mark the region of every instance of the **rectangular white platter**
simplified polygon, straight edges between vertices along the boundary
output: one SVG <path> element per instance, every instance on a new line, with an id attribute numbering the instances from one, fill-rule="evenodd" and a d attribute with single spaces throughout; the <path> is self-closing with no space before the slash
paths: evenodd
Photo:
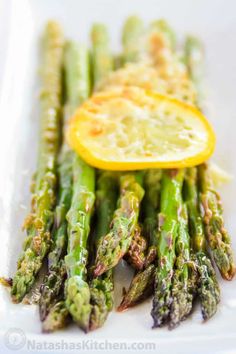
<path id="1" fill-rule="evenodd" d="M 213 159 L 232 174 L 236 176 L 236 161 L 235 157 L 236 145 L 236 100 L 235 96 L 236 78 L 236 2 L 231 0 L 104 0 L 6 0 L 0 2 L 1 16 L 0 39 L 1 43 L 0 74 L 0 118 L 1 122 L 0 137 L 0 213 L 1 217 L 0 226 L 0 274 L 6 276 L 13 275 L 24 235 L 21 231 L 21 225 L 29 207 L 29 188 L 31 176 L 35 168 L 37 145 L 38 119 L 39 118 L 37 97 L 39 92 L 38 83 L 38 47 L 40 34 L 46 21 L 51 18 L 57 19 L 63 26 L 67 37 L 87 43 L 91 24 L 96 20 L 108 24 L 114 49 L 118 50 L 121 26 L 125 18 L 131 14 L 138 14 L 146 21 L 162 17 L 167 19 L 179 34 L 180 38 L 186 33 L 196 34 L 204 41 L 206 49 L 206 78 L 208 89 L 208 107 L 207 114 L 214 125 L 217 136 L 217 149 Z M 152 330 L 152 320 L 150 316 L 151 302 L 146 303 L 122 314 L 114 312 L 110 315 L 104 327 L 86 335 L 74 326 L 50 335 L 41 334 L 37 306 L 17 305 L 12 304 L 7 290 L 0 287 L 0 353 L 7 353 L 19 339 L 18 328 L 24 332 L 24 336 L 20 336 L 20 340 L 26 339 L 26 344 L 17 351 L 23 353 L 34 352 L 33 345 L 39 353 L 73 352 L 73 345 L 85 345 L 79 351 L 92 353 L 98 345 L 101 353 L 117 352 L 122 353 L 154 352 L 159 353 L 199 353 L 204 354 L 219 353 L 236 354 L 236 281 L 228 282 L 220 280 L 222 298 L 217 315 L 206 324 L 202 323 L 199 308 L 195 309 L 193 315 L 174 331 L 169 331 L 165 328 Z M 233 247 L 236 252 L 236 239 L 234 233 L 236 229 L 236 187 L 234 181 L 221 188 L 226 224 L 232 236 Z M 120 266 L 116 273 L 117 285 L 116 294 L 120 297 L 122 285 L 129 280 L 126 268 Z M 33 340 L 32 346 L 27 348 L 27 343 Z M 65 341 L 68 346 L 72 343 L 70 349 L 60 341 Z"/>

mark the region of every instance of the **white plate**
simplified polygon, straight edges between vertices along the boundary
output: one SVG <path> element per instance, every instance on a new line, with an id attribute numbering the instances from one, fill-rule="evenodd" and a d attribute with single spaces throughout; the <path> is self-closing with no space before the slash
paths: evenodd
<path id="1" fill-rule="evenodd" d="M 10 276 L 14 273 L 23 238 L 20 228 L 29 207 L 29 187 L 31 175 L 35 167 L 38 120 L 37 97 L 38 39 L 46 20 L 50 18 L 58 19 L 64 27 L 67 36 L 87 42 L 89 29 L 93 21 L 102 21 L 109 26 L 114 48 L 118 48 L 121 26 L 126 16 L 136 13 L 142 16 L 145 21 L 161 17 L 167 18 L 181 36 L 185 32 L 195 33 L 205 41 L 207 63 L 206 67 L 208 86 L 209 116 L 214 125 L 218 139 L 217 150 L 214 158 L 232 174 L 236 175 L 236 162 L 235 158 L 236 144 L 235 134 L 236 128 L 236 102 L 235 98 L 236 76 L 236 52 L 235 48 L 236 28 L 235 14 L 236 4 L 234 0 L 181 0 L 177 1 L 149 0 L 88 0 L 84 1 L 68 0 L 17 0 L 7 1 L 4 2 L 5 13 L 1 12 L 1 48 L 8 48 L 1 56 L 1 76 L 0 117 L 1 121 L 0 138 L 0 213 L 1 217 L 0 228 L 1 241 L 0 256 L 0 275 Z M 236 353 L 236 282 L 221 281 L 222 299 L 216 316 L 206 324 L 202 324 L 199 309 L 195 310 L 193 315 L 178 328 L 171 332 L 164 328 L 155 330 L 151 330 L 150 301 L 123 314 L 113 312 L 103 328 L 86 335 L 73 326 L 63 331 L 48 335 L 41 334 L 37 307 L 33 306 L 11 304 L 7 290 L 0 288 L 0 322 L 1 336 L 0 351 L 5 353 L 10 349 L 17 349 L 18 344 L 22 352 L 33 352 L 33 347 L 41 353 L 55 353 L 59 347 L 64 353 L 82 345 L 81 352 L 93 352 L 97 345 L 105 353 L 116 351 L 123 353 L 141 352 L 152 352 L 161 353 L 171 351 L 175 353 Z M 221 189 L 225 211 L 226 224 L 232 235 L 235 251 L 236 244 L 233 232 L 236 228 L 235 216 L 236 212 L 236 193 L 235 182 Z M 119 285 L 126 275 L 123 267 L 117 274 Z M 122 291 L 119 286 L 117 292 Z"/>

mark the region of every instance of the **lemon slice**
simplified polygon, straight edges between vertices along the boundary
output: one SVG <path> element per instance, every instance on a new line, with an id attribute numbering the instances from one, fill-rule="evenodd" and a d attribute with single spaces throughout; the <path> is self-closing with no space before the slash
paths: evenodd
<path id="1" fill-rule="evenodd" d="M 190 105 L 176 99 L 137 87 L 118 87 L 109 92 L 101 92 L 94 95 L 80 107 L 70 121 L 67 135 L 69 144 L 86 162 L 97 168 L 111 170 L 133 170 L 151 168 L 179 168 L 197 165 L 208 159 L 213 152 L 215 145 L 215 137 L 212 127 L 202 113 Z"/>

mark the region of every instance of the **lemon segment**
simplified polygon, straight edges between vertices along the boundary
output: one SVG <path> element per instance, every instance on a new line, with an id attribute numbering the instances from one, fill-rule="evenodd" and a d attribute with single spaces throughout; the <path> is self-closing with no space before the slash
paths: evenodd
<path id="1" fill-rule="evenodd" d="M 94 95 L 80 107 L 70 121 L 67 137 L 69 145 L 88 163 L 97 168 L 111 170 L 133 170 L 151 168 L 178 168 L 194 166 L 207 160 L 213 153 L 215 145 L 215 136 L 211 126 L 203 114 L 194 107 L 176 99 L 137 87 L 118 87 L 109 92 L 101 92 Z"/>

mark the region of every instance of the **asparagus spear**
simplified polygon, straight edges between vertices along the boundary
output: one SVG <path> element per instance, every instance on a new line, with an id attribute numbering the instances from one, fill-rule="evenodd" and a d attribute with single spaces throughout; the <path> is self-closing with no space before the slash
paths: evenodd
<path id="1" fill-rule="evenodd" d="M 65 58 L 66 82 L 66 100 L 68 112 L 66 113 L 70 116 L 72 115 L 75 109 L 87 99 L 90 93 L 91 86 L 90 77 L 90 59 L 88 50 L 82 45 L 79 45 L 75 42 L 71 41 L 67 41 L 65 48 Z"/>
<path id="2" fill-rule="evenodd" d="M 68 277 L 65 288 L 65 300 L 66 306 L 72 317 L 75 321 L 83 330 L 87 331 L 89 324 L 89 320 L 91 308 L 90 303 L 90 293 L 88 284 L 86 281 L 86 267 L 88 255 L 87 246 L 87 241 L 90 229 L 90 223 L 95 197 L 94 188 L 95 190 L 95 171 L 83 161 L 74 153 L 73 160 L 73 191 L 71 205 L 66 217 L 68 222 L 68 243 L 67 254 L 65 258 L 65 263 Z M 70 48 L 67 59 L 70 63 L 67 67 L 67 100 L 69 107 L 73 108 L 81 103 L 88 97 L 90 89 L 89 56 L 87 51 L 83 46 L 79 46 L 71 42 L 66 45 Z"/>
<path id="3" fill-rule="evenodd" d="M 100 175 L 97 181 L 96 200 L 96 219 L 97 219 L 93 241 L 93 245 L 97 247 L 100 239 L 103 235 L 108 233 L 111 220 L 116 206 L 117 194 L 117 179 L 114 173 L 105 171 L 101 171 Z M 102 326 L 113 306 L 113 291 L 114 287 L 113 280 L 113 270 L 108 270 L 107 272 L 90 282 L 91 302 L 90 329 L 93 330 Z"/>
<path id="4" fill-rule="evenodd" d="M 192 308 L 193 294 L 190 287 L 191 283 L 190 281 L 191 277 L 189 266 L 190 258 L 190 245 L 188 229 L 188 223 L 187 208 L 185 204 L 181 205 L 178 211 L 178 235 L 176 241 L 176 253 L 177 257 L 175 263 L 175 268 L 173 277 L 172 288 L 172 298 L 173 298 L 170 311 L 170 322 L 169 327 L 172 328 L 176 327 L 180 322 L 182 320 L 186 318 L 190 312 Z"/>
<path id="5" fill-rule="evenodd" d="M 86 281 L 86 267 L 88 256 L 87 245 L 87 241 L 90 229 L 90 223 L 95 197 L 95 170 L 81 160 L 80 157 L 75 155 L 73 163 L 73 195 L 70 209 L 67 214 L 68 226 L 68 252 L 65 258 L 65 262 L 67 270 L 67 274 L 68 278 L 66 282 L 66 305 L 75 322 L 85 331 L 87 331 L 89 326 L 89 321 L 91 309 L 90 300 L 90 292 L 88 283 Z"/>
<path id="6" fill-rule="evenodd" d="M 222 277 L 228 280 L 232 279 L 236 270 L 233 258 L 233 253 L 232 251 L 230 237 L 224 226 L 223 213 L 220 197 L 214 188 L 207 165 L 205 163 L 199 167 L 198 173 L 199 173 L 201 208 L 204 223 L 209 245 L 213 255 L 215 262 L 221 273 Z M 200 84 L 202 73 L 202 66 L 203 50 L 201 42 L 196 38 L 190 37 L 186 40 L 185 49 L 185 56 L 190 76 L 194 83 L 198 91 L 198 96 L 200 96 Z M 197 99 L 199 101 L 201 97 Z"/>
<path id="7" fill-rule="evenodd" d="M 144 32 L 144 28 L 142 20 L 138 17 L 134 16 L 130 16 L 126 21 L 123 28 L 122 40 L 123 46 L 123 57 L 124 63 L 133 62 L 135 62 L 139 60 L 142 53 L 142 47 L 141 43 L 143 34 Z"/>
<path id="8" fill-rule="evenodd" d="M 197 92 L 197 104 L 200 108 L 202 105 L 202 101 L 203 97 L 201 85 L 202 80 L 203 76 L 203 66 L 204 50 L 203 46 L 201 42 L 198 38 L 190 36 L 186 38 L 184 49 L 184 57 L 188 72 L 190 78 L 194 85 Z"/>
<path id="9" fill-rule="evenodd" d="M 195 252 L 194 259 L 198 272 L 197 291 L 200 297 L 202 313 L 204 320 L 208 319 L 214 315 L 217 309 L 217 305 L 220 300 L 220 291 L 219 286 L 214 269 L 211 263 L 211 260 L 207 252 L 205 234 L 203 225 L 203 221 L 200 214 L 199 205 L 199 199 L 197 175 L 197 168 L 190 168 L 192 169 L 187 169 L 184 187 L 189 214 L 189 225 L 192 247 Z M 185 60 L 191 80 L 193 81 L 197 90 L 197 99 L 198 105 L 201 101 L 201 95 L 200 82 L 202 74 L 201 75 L 203 64 L 203 48 L 201 43 L 197 39 L 190 37 L 186 39 L 185 48 Z"/>
<path id="10" fill-rule="evenodd" d="M 97 181 L 96 200 L 96 225 L 92 244 L 97 248 L 100 238 L 109 232 L 109 228 L 116 205 L 118 189 L 117 182 L 117 177 L 114 173 L 106 171 L 99 171 L 99 176 Z M 113 306 L 113 291 L 114 287 L 113 280 L 113 271 L 109 270 L 102 275 L 90 282 L 91 304 L 90 327 L 90 331 L 102 326 Z M 109 38 L 107 28 L 101 24 L 95 24 L 92 28 L 91 32 L 92 50 L 92 63 L 94 86 L 96 89 L 97 84 L 113 69 L 113 60 L 109 46 Z"/>
<path id="11" fill-rule="evenodd" d="M 92 50 L 92 59 L 93 77 L 95 89 L 98 83 L 107 76 L 110 71 L 112 71 L 114 63 L 113 62 L 113 58 L 110 51 L 109 44 L 109 38 L 107 28 L 102 24 L 96 24 L 93 25 L 91 32 Z"/>
<path id="12" fill-rule="evenodd" d="M 152 245 L 157 244 L 157 234 L 156 230 L 157 226 L 157 207 L 159 203 L 160 177 L 161 171 L 157 170 L 147 171 L 145 181 L 146 193 L 143 204 L 144 206 L 145 221 L 144 225 L 145 233 L 149 235 L 149 239 Z M 130 288 L 123 301 L 125 303 L 127 298 L 128 303 L 127 308 L 130 304 L 135 303 L 136 293 L 138 299 L 139 291 L 138 282 L 136 286 L 136 278 L 143 277 L 147 279 L 146 275 L 150 274 L 144 270 L 135 277 L 132 282 Z M 151 30 L 159 31 L 164 33 L 164 36 L 167 36 L 168 41 L 168 45 L 173 46 L 175 40 L 173 32 L 172 32 L 164 21 L 157 21 L 151 26 Z M 128 61 L 136 55 L 136 59 L 140 57 L 137 51 L 137 47 L 136 49 L 131 46 L 129 46 L 129 42 L 126 38 L 130 38 L 128 29 L 130 27 L 126 24 L 124 31 L 125 36 L 126 41 L 124 41 L 125 53 L 125 57 L 126 61 Z M 135 31 L 136 38 L 135 41 L 136 47 L 138 44 L 140 52 L 140 37 L 143 30 L 141 25 L 139 21 L 134 22 L 131 18 L 131 24 L 135 23 L 139 30 Z M 150 254 L 155 257 L 155 253 L 152 248 Z M 148 280 L 146 283 L 147 284 L 151 283 Z M 129 24 L 130 19 L 126 22 Z M 128 300 L 130 296 L 131 301 Z M 122 303 L 121 306 L 122 309 Z"/>
<path id="13" fill-rule="evenodd" d="M 135 233 L 132 238 L 130 244 L 131 242 L 131 246 L 129 251 L 128 252 L 128 259 L 137 266 L 142 267 L 143 259 L 143 252 L 146 245 L 145 245 L 143 241 L 144 239 L 138 235 L 140 234 L 136 231 L 139 226 L 137 224 L 134 233 Z M 136 22 L 139 29 L 140 21 L 133 18 L 130 22 L 129 20 L 126 25 L 128 24 L 128 26 L 127 31 L 131 25 L 131 29 L 133 28 L 136 33 L 140 33 L 140 30 L 136 31 Z M 128 52 L 127 54 L 130 58 L 134 58 L 134 54 L 131 55 L 130 56 Z M 124 38 L 124 41 L 129 41 L 129 38 Z M 125 202 L 125 197 L 120 197 L 124 200 Z M 129 43 L 128 47 L 133 44 Z M 130 32 L 132 36 L 133 30 Z M 113 220 L 113 222 L 118 219 L 117 218 Z"/>
<path id="14" fill-rule="evenodd" d="M 60 189 L 59 194 L 59 202 L 56 211 L 54 234 L 54 243 L 51 251 L 49 255 L 49 272 L 41 289 L 40 310 L 41 321 L 44 321 L 43 326 L 43 330 L 47 327 L 47 331 L 53 331 L 64 326 L 68 322 L 69 312 L 65 309 L 66 305 L 62 305 L 64 298 L 63 294 L 64 290 L 64 283 L 66 276 L 66 269 L 64 260 L 64 256 L 66 252 L 67 242 L 67 230 L 68 224 L 66 219 L 66 215 L 70 207 L 72 198 L 72 177 L 73 163 L 75 156 L 74 152 L 69 149 L 64 138 L 60 159 L 59 176 Z M 67 117 L 71 115 L 75 109 L 78 103 L 82 102 L 85 98 L 89 89 L 88 84 L 84 85 L 80 81 L 81 72 L 86 78 L 86 72 L 84 72 L 84 62 L 87 63 L 87 51 L 83 48 L 79 48 L 74 42 L 67 42 L 65 47 L 64 56 L 64 62 L 66 98 L 66 105 L 64 114 L 65 126 L 66 126 Z M 57 319 L 55 322 L 55 314 Z M 59 305 L 57 306 L 58 301 Z"/>
<path id="15" fill-rule="evenodd" d="M 156 169 L 147 170 L 144 177 L 144 184 L 145 194 L 144 199 L 142 204 L 144 217 L 144 231 L 151 245 L 155 246 L 157 242 L 157 237 L 158 217 L 158 213 L 160 205 L 160 194 L 161 184 L 162 170 Z"/>
<path id="16" fill-rule="evenodd" d="M 214 260 L 223 278 L 227 280 L 232 280 L 236 272 L 233 256 L 233 252 L 231 246 L 231 242 L 230 237 L 227 231 L 224 226 L 223 211 L 221 201 L 219 194 L 215 190 L 213 184 L 211 180 L 209 169 L 207 164 L 201 164 L 198 169 L 200 188 L 200 192 L 201 210 L 206 232 L 209 246 L 211 250 Z"/>
<path id="17" fill-rule="evenodd" d="M 145 170 L 144 179 L 144 183 L 145 195 L 142 204 L 144 223 L 144 231 L 150 245 L 145 261 L 144 270 L 137 272 L 134 277 L 127 292 L 123 298 L 121 303 L 118 308 L 118 311 L 122 311 L 137 304 L 144 300 L 152 294 L 153 290 L 155 274 L 155 266 L 152 264 L 156 259 L 157 232 L 157 219 L 159 208 L 162 170 Z"/>
<path id="18" fill-rule="evenodd" d="M 48 256 L 48 273 L 41 287 L 41 295 L 39 304 L 41 321 L 45 321 L 51 307 L 53 306 L 54 302 L 62 301 L 64 289 L 64 283 L 66 276 L 66 270 L 64 262 L 64 257 L 66 253 L 67 243 L 67 224 L 66 215 L 71 205 L 72 193 L 72 168 L 74 153 L 68 146 L 64 137 L 59 160 L 59 193 L 58 204 L 56 208 L 54 226 L 52 249 Z M 76 106 L 76 102 L 80 102 L 83 98 L 83 91 L 78 92 L 78 90 L 75 86 L 77 82 L 74 76 L 78 69 L 78 61 L 79 52 L 77 46 L 72 42 L 68 42 L 65 47 L 64 54 L 65 89 L 67 97 L 67 104 L 64 113 L 64 131 L 66 126 L 68 116 L 72 114 Z M 64 311 L 63 306 L 56 307 L 57 313 L 61 310 L 61 315 L 56 317 L 61 320 L 56 322 L 60 328 L 63 325 L 60 323 L 66 323 L 66 319 L 62 319 L 64 315 L 68 316 L 68 311 Z M 52 323 L 52 330 L 56 330 L 56 325 L 54 321 L 48 320 L 46 322 L 47 330 L 50 331 L 49 325 Z"/>
<path id="19" fill-rule="evenodd" d="M 67 242 L 67 227 L 66 214 L 70 206 L 72 194 L 72 153 L 64 145 L 61 155 L 59 170 L 59 185 L 60 187 L 58 204 L 55 213 L 55 222 L 53 236 L 53 242 L 51 250 L 48 256 L 48 272 L 40 288 L 41 295 L 39 303 L 40 315 L 41 321 L 45 320 L 50 308 L 63 291 L 64 283 L 66 276 L 66 271 L 64 261 L 64 256 L 66 252 Z"/>
<path id="20" fill-rule="evenodd" d="M 24 243 L 24 251 L 17 264 L 17 271 L 13 279 L 12 294 L 13 301 L 19 302 L 30 289 L 42 265 L 42 261 L 49 250 L 51 243 L 51 238 L 50 233 L 53 222 L 53 212 L 56 198 L 55 194 L 56 186 L 56 162 L 60 139 L 61 94 L 61 77 L 63 38 L 60 26 L 54 22 L 48 22 L 44 36 L 42 75 L 41 112 L 41 121 L 40 144 L 34 194 L 32 198 L 32 211 L 26 220 L 24 226 L 28 235 Z"/>
<path id="21" fill-rule="evenodd" d="M 123 28 L 122 38 L 123 48 L 123 62 L 127 63 L 139 61 L 141 57 L 143 52 L 142 47 L 142 39 L 144 36 L 144 28 L 143 23 L 140 18 L 135 16 L 130 16 L 126 21 Z M 125 257 L 126 261 L 134 267 L 135 269 L 140 270 L 143 268 L 145 261 L 145 252 L 147 247 L 147 243 L 146 239 L 142 236 L 142 229 L 140 225 L 137 225 L 133 234 L 131 242 L 130 247 Z"/>
<path id="22" fill-rule="evenodd" d="M 220 291 L 215 272 L 210 259 L 207 253 L 205 236 L 202 219 L 200 214 L 199 205 L 199 199 L 197 187 L 197 168 L 192 168 L 187 170 L 185 177 L 184 190 L 189 214 L 189 225 L 192 247 L 195 253 L 193 257 L 196 267 L 198 275 L 197 284 L 197 292 L 200 298 L 203 318 L 205 320 L 211 317 L 215 314 L 220 298 Z"/>
<path id="23" fill-rule="evenodd" d="M 131 243 L 132 237 L 138 222 L 140 204 L 144 194 L 144 190 L 141 186 L 142 172 L 135 174 L 125 174 L 120 177 L 120 196 L 116 210 L 113 217 L 110 232 L 99 240 L 95 264 L 94 274 L 96 277 L 102 274 L 109 269 L 113 268 L 118 262 L 127 252 Z"/>
<path id="24" fill-rule="evenodd" d="M 162 207 L 159 222 L 160 237 L 159 242 L 161 243 L 164 236 L 160 236 L 164 233 L 164 235 L 169 232 L 171 236 L 175 240 L 172 246 L 174 248 L 171 257 L 171 261 L 169 265 L 168 271 L 174 274 L 169 274 L 169 278 L 167 282 L 162 276 L 166 274 L 162 269 L 162 259 L 165 255 L 166 249 L 157 244 L 159 260 L 158 268 L 156 274 L 156 283 L 152 314 L 154 321 L 154 327 L 161 326 L 170 319 L 170 328 L 174 327 L 190 313 L 192 306 L 192 301 L 193 297 L 189 289 L 190 277 L 189 263 L 190 257 L 190 247 L 187 223 L 187 216 L 186 207 L 183 203 L 181 196 L 181 185 L 172 176 L 172 184 L 178 187 L 178 198 L 175 202 L 179 209 L 177 214 L 172 216 L 173 220 L 166 226 L 166 222 L 162 225 Z M 175 34 L 165 21 L 161 20 L 152 23 L 151 28 L 153 40 L 156 38 L 151 54 L 155 60 L 153 61 L 157 67 L 162 66 L 161 74 L 166 81 L 173 80 L 169 71 L 170 68 L 174 71 L 179 70 L 177 66 L 177 60 L 174 53 L 175 41 Z M 165 173 L 164 182 L 164 188 L 171 188 L 170 178 L 166 179 Z M 167 191 L 161 191 L 161 195 L 168 196 Z M 170 220 L 171 215 L 167 215 L 165 219 Z M 183 173 L 179 171 L 176 178 Z M 181 94 L 174 91 L 173 95 Z M 159 42 L 160 37 L 165 40 Z M 165 53 L 169 53 L 168 57 Z M 167 227 L 167 231 L 164 229 Z"/>
<path id="25" fill-rule="evenodd" d="M 155 290 L 153 302 L 153 306 L 151 314 L 154 321 L 153 327 L 160 327 L 168 321 L 172 302 L 172 290 L 174 267 L 176 256 L 176 243 L 179 231 L 179 213 L 183 208 L 183 203 L 181 194 L 184 175 L 184 170 L 171 170 L 163 172 L 161 191 L 161 199 L 159 219 L 158 228 L 159 228 L 159 232 L 157 248 L 158 258 L 158 265 L 155 276 Z"/>

